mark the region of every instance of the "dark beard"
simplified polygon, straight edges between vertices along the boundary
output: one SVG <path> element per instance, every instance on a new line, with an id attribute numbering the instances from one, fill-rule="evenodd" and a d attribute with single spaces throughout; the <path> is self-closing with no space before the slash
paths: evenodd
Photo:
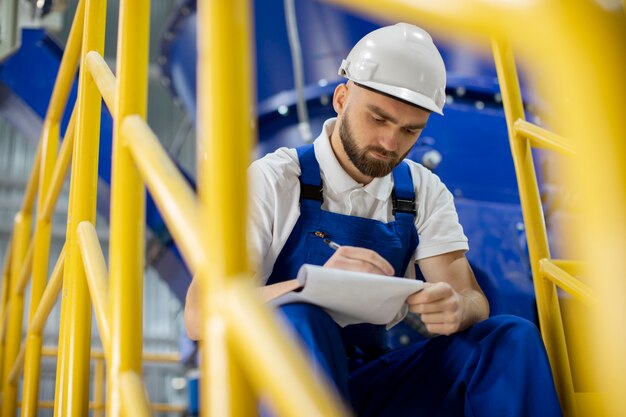
<path id="1" fill-rule="evenodd" d="M 346 111 L 343 116 L 341 125 L 339 129 L 339 135 L 346 154 L 355 167 L 364 175 L 371 177 L 383 177 L 390 173 L 406 156 L 408 152 L 399 158 L 396 152 L 386 150 L 380 147 L 373 146 L 369 146 L 363 149 L 359 148 L 350 128 Z M 385 161 L 370 157 L 366 154 L 369 150 L 391 158 L 389 161 Z"/>

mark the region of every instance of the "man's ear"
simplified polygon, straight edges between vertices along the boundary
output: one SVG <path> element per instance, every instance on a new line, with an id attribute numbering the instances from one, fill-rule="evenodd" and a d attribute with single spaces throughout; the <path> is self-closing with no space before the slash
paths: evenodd
<path id="1" fill-rule="evenodd" d="M 342 83 L 335 88 L 333 96 L 333 107 L 335 111 L 340 116 L 344 111 L 347 103 L 347 99 L 349 91 L 346 84 Z"/>

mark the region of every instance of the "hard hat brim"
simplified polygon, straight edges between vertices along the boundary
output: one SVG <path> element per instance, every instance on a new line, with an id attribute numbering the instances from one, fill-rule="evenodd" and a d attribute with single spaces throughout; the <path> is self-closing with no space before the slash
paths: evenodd
<path id="1" fill-rule="evenodd" d="M 442 104 L 441 109 L 431 98 L 405 88 L 392 86 L 385 84 L 369 81 L 364 82 L 360 81 L 352 81 L 364 86 L 365 86 L 389 96 L 425 109 L 438 114 L 443 115 Z"/>

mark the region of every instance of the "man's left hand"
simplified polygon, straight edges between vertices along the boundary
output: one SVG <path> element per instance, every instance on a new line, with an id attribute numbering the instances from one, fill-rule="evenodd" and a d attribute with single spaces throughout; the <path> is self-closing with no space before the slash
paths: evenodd
<path id="1" fill-rule="evenodd" d="M 422 322 L 425 324 L 428 331 L 435 334 L 449 335 L 461 330 L 462 324 L 464 320 L 464 315 L 462 297 L 451 285 L 445 282 L 430 283 L 426 282 L 422 290 L 408 297 L 406 301 L 409 307 L 409 311 L 415 313 L 420 314 Z"/>

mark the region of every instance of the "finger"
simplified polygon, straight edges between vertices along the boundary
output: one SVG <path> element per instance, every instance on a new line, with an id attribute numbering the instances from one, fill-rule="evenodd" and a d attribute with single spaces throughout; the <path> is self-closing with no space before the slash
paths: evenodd
<path id="1" fill-rule="evenodd" d="M 424 324 L 434 324 L 432 325 L 441 324 L 452 324 L 458 326 L 459 322 L 458 314 L 454 312 L 444 312 L 442 313 L 437 313 L 421 314 L 420 317 Z"/>
<path id="2" fill-rule="evenodd" d="M 387 275 L 387 273 L 379 268 L 375 265 L 371 263 L 357 259 L 354 259 L 341 256 L 334 256 L 329 259 L 324 266 L 337 269 L 354 271 L 363 272 L 382 275 Z"/>
<path id="3" fill-rule="evenodd" d="M 413 304 L 409 303 L 409 310 L 414 313 L 423 314 L 438 313 L 448 311 L 453 311 L 454 309 L 448 299 L 442 300 L 430 303 L 423 303 Z"/>
<path id="4" fill-rule="evenodd" d="M 382 271 L 386 275 L 394 275 L 394 269 L 389 262 L 376 252 L 372 250 L 364 248 L 347 246 L 342 246 L 335 252 L 338 254 L 345 257 L 369 263 L 375 266 L 378 270 Z"/>
<path id="5" fill-rule="evenodd" d="M 452 288 L 449 284 L 442 282 L 437 283 L 425 283 L 424 288 L 420 291 L 411 295 L 407 299 L 407 303 L 412 304 L 423 304 L 435 302 L 452 296 L 454 292 Z"/>
<path id="6" fill-rule="evenodd" d="M 451 324 L 426 324 L 426 329 L 431 333 L 437 335 L 450 335 L 458 331 L 458 326 Z"/>

